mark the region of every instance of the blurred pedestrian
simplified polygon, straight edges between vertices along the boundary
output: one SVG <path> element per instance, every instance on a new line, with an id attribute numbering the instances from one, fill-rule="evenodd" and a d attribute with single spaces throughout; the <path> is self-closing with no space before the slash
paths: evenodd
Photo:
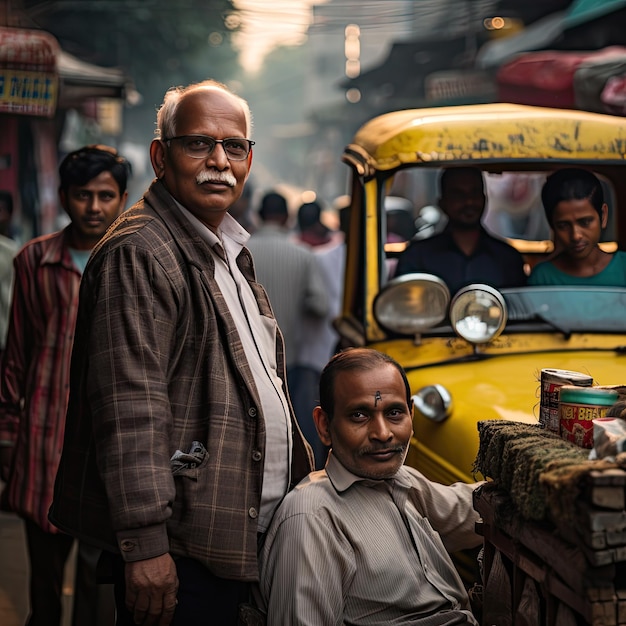
<path id="1" fill-rule="evenodd" d="M 287 225 L 289 216 L 286 198 L 277 192 L 269 192 L 263 196 L 258 213 L 262 225 L 249 240 L 249 247 L 254 257 L 258 280 L 267 291 L 279 325 L 284 335 L 288 385 L 289 392 L 296 416 L 305 436 L 315 451 L 318 440 L 313 421 L 311 400 L 316 394 L 316 380 L 307 366 L 299 361 L 302 343 L 306 340 L 305 329 L 307 320 L 323 320 L 329 311 L 329 299 L 320 269 L 312 252 L 292 240 Z"/>
<path id="2" fill-rule="evenodd" d="M 11 192 L 7 190 L 0 190 L 0 236 L 11 239 L 14 239 L 14 226 L 12 222 L 13 216 L 13 197 Z"/>
<path id="3" fill-rule="evenodd" d="M 325 224 L 321 221 L 322 207 L 317 201 L 303 203 L 299 208 L 297 214 L 297 222 L 298 228 L 297 239 L 301 242 L 313 247 L 325 245 L 335 245 L 335 241 L 337 234 Z"/>
<path id="4" fill-rule="evenodd" d="M 227 211 L 242 193 L 252 162 L 251 117 L 248 104 L 222 84 L 211 80 L 168 90 L 157 114 L 156 138 L 150 144 L 150 158 L 156 177 L 142 198 L 108 232 L 93 253 L 82 280 L 64 445 L 50 516 L 55 525 L 106 547 L 115 582 L 118 626 L 149 624 L 186 626 L 202 622 L 222 625 L 237 624 L 241 605 L 248 603 L 251 583 L 258 580 L 257 542 L 288 489 L 310 471 L 313 459 L 286 399 L 283 341 L 264 289 L 257 283 L 245 231 Z"/>
<path id="5" fill-rule="evenodd" d="M 128 163 L 111 148 L 104 146 L 86 146 L 65 156 L 60 166 L 59 201 L 71 221 L 62 231 L 33 239 L 25 245 L 15 258 L 14 288 L 6 347 L 1 360 L 0 405 L 0 469 L 7 484 L 2 494 L 2 509 L 15 512 L 24 520 L 30 567 L 30 613 L 27 626 L 54 626 L 61 623 L 63 576 L 74 538 L 62 532 L 49 522 L 47 514 L 52 501 L 54 481 L 60 459 L 66 420 L 71 350 L 75 327 L 81 276 L 93 247 L 123 210 L 127 196 Z M 111 595 L 107 604 L 105 589 L 98 589 L 95 578 L 99 550 L 79 541 L 72 624 L 113 624 L 114 606 Z"/>
<path id="6" fill-rule="evenodd" d="M 349 210 L 346 206 L 339 206 L 338 210 L 341 230 L 336 232 L 327 228 L 323 243 L 317 238 L 318 243 L 309 248 L 312 252 L 319 269 L 328 298 L 328 313 L 324 317 L 310 316 L 303 317 L 300 326 L 301 338 L 297 360 L 301 378 L 306 381 L 306 385 L 302 387 L 297 400 L 300 412 L 304 415 L 312 415 L 314 407 L 319 404 L 319 381 L 322 370 L 337 348 L 339 337 L 332 324 L 340 313 L 344 278 L 346 249 L 345 240 Z M 308 436 L 314 452 L 316 469 L 321 469 L 325 463 L 328 450 L 318 436 L 314 427 Z M 309 205 L 314 204 L 319 207 L 318 203 L 309 203 L 301 206 L 299 215 L 304 215 L 310 210 Z M 320 214 L 315 208 L 313 213 L 319 221 Z M 313 226 L 319 233 L 324 232 Z"/>
<path id="7" fill-rule="evenodd" d="M 13 201 L 12 194 L 8 191 L 0 190 L 0 353 L 4 349 L 10 313 L 10 307 L 13 278 L 13 260 L 18 248 L 18 244 L 9 236 L 11 231 L 10 225 L 13 212 Z"/>

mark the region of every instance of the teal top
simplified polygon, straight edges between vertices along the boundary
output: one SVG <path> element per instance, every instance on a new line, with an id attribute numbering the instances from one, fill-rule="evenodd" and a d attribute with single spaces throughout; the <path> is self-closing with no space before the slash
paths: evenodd
<path id="1" fill-rule="evenodd" d="M 608 265 L 600 272 L 592 276 L 583 277 L 575 276 L 565 273 L 555 267 L 551 261 L 546 261 L 538 263 L 533 269 L 528 279 L 528 284 L 537 286 L 546 285 L 569 285 L 592 286 L 626 286 L 626 252 L 618 251 L 614 253 Z"/>
<path id="2" fill-rule="evenodd" d="M 90 256 L 92 250 L 79 250 L 71 248 L 69 249 L 72 260 L 81 273 L 83 273 Z"/>

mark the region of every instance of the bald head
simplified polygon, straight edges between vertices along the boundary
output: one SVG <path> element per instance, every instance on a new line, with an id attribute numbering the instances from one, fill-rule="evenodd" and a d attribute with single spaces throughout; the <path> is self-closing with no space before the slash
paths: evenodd
<path id="1" fill-rule="evenodd" d="M 246 121 L 246 137 L 250 138 L 252 131 L 252 118 L 248 102 L 230 91 L 226 85 L 214 80 L 208 80 L 183 87 L 173 87 L 166 92 L 163 102 L 157 114 L 157 126 L 154 135 L 159 139 L 169 138 L 177 136 L 177 122 L 181 105 L 189 98 L 193 99 L 200 93 L 211 91 L 222 92 L 226 98 L 231 99 L 240 106 Z"/>

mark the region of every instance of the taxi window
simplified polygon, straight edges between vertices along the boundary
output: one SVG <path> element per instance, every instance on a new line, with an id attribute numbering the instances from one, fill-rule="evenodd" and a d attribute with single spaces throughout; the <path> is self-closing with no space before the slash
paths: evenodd
<path id="1" fill-rule="evenodd" d="M 483 224 L 492 233 L 503 238 L 531 241 L 550 241 L 551 235 L 541 200 L 541 190 L 549 172 L 539 172 L 505 171 L 501 173 L 484 172 L 486 203 Z M 387 253 L 397 253 L 398 242 L 414 239 L 422 239 L 438 233 L 445 227 L 446 217 L 438 207 L 440 168 L 408 168 L 397 172 L 385 187 L 386 194 L 383 200 L 386 216 Z M 602 237 L 603 242 L 615 241 L 616 235 L 615 204 L 615 192 L 608 181 L 596 173 L 602 183 L 605 199 L 609 208 L 608 223 Z"/>

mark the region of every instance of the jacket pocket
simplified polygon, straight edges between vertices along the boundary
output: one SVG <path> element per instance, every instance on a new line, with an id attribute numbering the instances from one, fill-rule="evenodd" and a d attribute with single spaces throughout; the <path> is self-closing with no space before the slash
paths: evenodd
<path id="1" fill-rule="evenodd" d="M 170 459 L 171 470 L 174 477 L 185 477 L 197 481 L 200 469 L 209 461 L 209 454 L 205 447 L 201 442 L 193 441 L 187 453 L 177 449 Z"/>

